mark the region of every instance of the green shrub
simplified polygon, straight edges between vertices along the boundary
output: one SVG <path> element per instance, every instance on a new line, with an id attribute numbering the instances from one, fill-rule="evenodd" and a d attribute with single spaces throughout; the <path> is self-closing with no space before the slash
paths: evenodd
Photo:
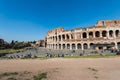
<path id="1" fill-rule="evenodd" d="M 34 80 L 42 80 L 43 78 L 47 78 L 47 73 L 45 72 L 46 73 L 41 73 L 37 75 L 39 76 L 34 76 Z"/>
<path id="2" fill-rule="evenodd" d="M 2 77 L 14 75 L 18 75 L 18 73 L 16 72 L 8 72 L 0 74 L 0 79 Z"/>

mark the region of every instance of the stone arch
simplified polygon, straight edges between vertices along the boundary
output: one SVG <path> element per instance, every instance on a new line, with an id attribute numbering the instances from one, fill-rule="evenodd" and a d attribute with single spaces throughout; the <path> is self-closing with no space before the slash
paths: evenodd
<path id="1" fill-rule="evenodd" d="M 60 42 L 61 40 L 61 35 L 58 36 L 59 40 Z"/>
<path id="2" fill-rule="evenodd" d="M 53 43 L 53 48 L 54 50 L 55 46 Z"/>
<path id="3" fill-rule="evenodd" d="M 102 31 L 102 37 L 107 37 L 107 31 L 103 30 L 105 31 Z"/>
<path id="4" fill-rule="evenodd" d="M 66 34 L 66 39 L 69 40 L 69 36 L 70 35 Z"/>
<path id="5" fill-rule="evenodd" d="M 115 33 L 116 37 L 119 37 L 119 30 L 116 30 Z"/>
<path id="6" fill-rule="evenodd" d="M 53 35 L 53 42 L 55 38 Z"/>
<path id="7" fill-rule="evenodd" d="M 95 32 L 95 37 L 100 37 L 100 32 L 98 31 Z"/>
<path id="8" fill-rule="evenodd" d="M 120 48 L 120 42 L 117 42 L 117 46 L 119 50 Z"/>
<path id="9" fill-rule="evenodd" d="M 90 49 L 95 49 L 95 45 L 92 43 L 90 43 Z"/>
<path id="10" fill-rule="evenodd" d="M 83 35 L 83 38 L 87 38 L 87 33 L 85 32 L 81 35 Z"/>
<path id="11" fill-rule="evenodd" d="M 115 46 L 115 42 L 111 42 L 111 46 L 114 47 Z"/>
<path id="12" fill-rule="evenodd" d="M 93 32 L 89 32 L 89 38 L 93 38 Z"/>
<path id="13" fill-rule="evenodd" d="M 70 44 L 67 44 L 67 49 L 70 49 Z"/>
<path id="14" fill-rule="evenodd" d="M 63 33 L 62 38 L 64 41 L 65 39 L 65 35 Z"/>
<path id="15" fill-rule="evenodd" d="M 109 36 L 112 37 L 113 37 L 113 31 L 111 29 L 109 32 Z"/>
<path id="16" fill-rule="evenodd" d="M 59 44 L 59 49 L 61 49 L 61 44 Z"/>
<path id="17" fill-rule="evenodd" d="M 56 50 L 57 48 L 57 43 L 56 45 Z"/>
<path id="18" fill-rule="evenodd" d="M 81 44 L 79 42 L 77 45 L 77 49 L 81 49 Z"/>
<path id="19" fill-rule="evenodd" d="M 87 43 L 84 43 L 83 46 L 84 49 L 88 49 L 88 47 Z"/>
<path id="20" fill-rule="evenodd" d="M 74 39 L 74 35 L 72 33 L 71 35 L 71 39 Z"/>
<path id="21" fill-rule="evenodd" d="M 72 47 L 72 49 L 75 50 L 76 48 L 76 46 L 73 42 Z"/>
<path id="22" fill-rule="evenodd" d="M 55 41 L 57 41 L 57 36 L 55 36 Z"/>
<path id="23" fill-rule="evenodd" d="M 65 44 L 62 45 L 63 49 L 65 49 Z"/>

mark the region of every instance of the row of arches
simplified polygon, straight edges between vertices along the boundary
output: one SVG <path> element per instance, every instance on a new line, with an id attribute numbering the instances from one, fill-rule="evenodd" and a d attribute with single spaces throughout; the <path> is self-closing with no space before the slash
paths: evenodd
<path id="1" fill-rule="evenodd" d="M 76 37 L 79 38 L 92 38 L 105 37 L 119 37 L 120 33 L 120 31 L 118 30 L 113 31 L 113 30 L 108 31 L 104 30 L 102 32 L 98 31 L 92 32 L 83 32 L 82 34 L 78 34 L 80 35 Z M 74 39 L 75 39 L 75 35 L 78 35 L 76 34 L 61 34 L 63 35 L 54 36 L 49 39 L 53 39 L 51 40 L 56 41 L 58 40 L 59 41 L 67 39 L 65 40 Z"/>
<path id="2" fill-rule="evenodd" d="M 83 49 L 88 49 L 88 45 L 89 44 L 85 43 L 82 45 L 79 43 L 77 45 L 73 43 L 74 44 L 69 45 L 71 44 L 60 44 L 56 45 L 58 44 L 48 45 L 51 46 L 55 49 L 73 49 L 73 50 L 77 48 L 78 49 L 82 49 L 82 47 L 83 45 Z M 90 48 L 93 49 L 95 48 L 93 43 L 90 43 Z"/>
<path id="3" fill-rule="evenodd" d="M 73 49 L 71 50 L 80 49 L 95 49 L 97 47 L 101 47 L 100 43 L 97 44 L 97 45 L 93 43 L 88 44 L 86 43 L 82 44 L 80 43 L 74 44 L 76 43 L 68 44 L 70 43 L 66 44 L 48 44 L 48 48 L 59 49 Z M 120 49 L 120 42 L 117 42 L 117 48 Z M 111 46 L 114 47 L 115 47 L 115 43 L 113 42 L 109 44 L 113 45 Z M 109 47 L 111 45 L 107 46 L 109 45 L 105 45 L 108 43 L 104 43 L 103 45 L 102 43 L 102 47 L 104 44 L 104 46 Z"/>
<path id="4" fill-rule="evenodd" d="M 82 38 L 87 38 L 88 35 L 90 37 L 88 38 L 93 38 L 95 35 L 96 38 L 102 36 L 100 37 L 105 37 L 109 36 L 110 37 L 114 37 L 114 33 L 115 33 L 115 36 L 118 37 L 119 37 L 119 35 L 120 31 L 118 30 L 115 31 L 115 32 L 111 30 L 109 32 L 105 31 L 105 30 L 101 32 L 100 31 L 92 32 L 86 33 L 88 32 L 83 32 L 82 36 L 84 37 Z M 108 33 L 108 36 L 107 34 Z"/>

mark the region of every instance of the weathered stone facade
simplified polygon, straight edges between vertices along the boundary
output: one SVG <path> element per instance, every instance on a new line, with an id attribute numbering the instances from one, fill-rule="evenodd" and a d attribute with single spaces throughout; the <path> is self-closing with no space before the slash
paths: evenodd
<path id="1" fill-rule="evenodd" d="M 106 20 L 104 21 L 98 21 L 98 22 L 95 26 L 86 28 L 78 28 L 69 30 L 65 30 L 62 28 L 57 28 L 53 30 L 49 31 L 48 32 L 46 37 L 47 45 L 46 47 L 50 49 L 68 49 L 73 50 L 80 49 L 84 50 L 85 49 L 98 49 L 96 50 L 103 49 L 120 49 L 120 20 Z"/>
<path id="2" fill-rule="evenodd" d="M 36 43 L 37 46 L 41 47 L 45 47 L 45 40 L 38 40 Z"/>

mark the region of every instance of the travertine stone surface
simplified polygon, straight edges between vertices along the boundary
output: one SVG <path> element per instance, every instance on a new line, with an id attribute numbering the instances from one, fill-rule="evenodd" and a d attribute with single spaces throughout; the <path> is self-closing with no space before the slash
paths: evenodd
<path id="1" fill-rule="evenodd" d="M 70 49 L 74 50 L 76 49 L 80 49 L 84 50 L 85 49 L 99 49 L 97 50 L 102 49 L 102 50 L 105 49 L 119 49 L 120 47 L 120 20 L 107 20 L 103 21 L 98 21 L 98 23 L 94 26 L 86 28 L 77 28 L 69 30 L 65 30 L 61 27 L 54 29 L 50 31 L 49 30 L 46 36 L 46 48 L 53 49 Z"/>

